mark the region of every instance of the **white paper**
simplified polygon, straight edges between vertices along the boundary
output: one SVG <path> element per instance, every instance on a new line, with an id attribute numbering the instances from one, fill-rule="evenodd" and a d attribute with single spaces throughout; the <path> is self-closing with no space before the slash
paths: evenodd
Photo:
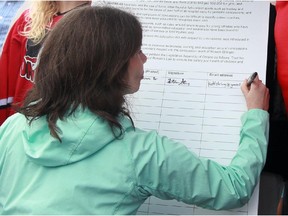
<path id="1" fill-rule="evenodd" d="M 223 1 L 219 0 L 209 1 L 175 1 L 161 0 L 157 1 L 143 0 L 133 1 L 103 1 L 103 2 L 129 11 L 138 16 L 143 26 L 143 44 L 142 49 L 148 58 L 145 68 L 145 76 L 141 83 L 141 89 L 130 98 L 132 106 L 134 120 L 137 127 L 147 130 L 155 129 L 161 134 L 180 141 L 185 144 L 198 155 L 215 160 L 223 164 L 228 164 L 238 148 L 240 127 L 240 117 L 246 110 L 246 104 L 240 89 L 241 82 L 256 70 L 261 78 L 265 83 L 268 35 L 269 13 L 269 1 Z M 227 211 L 212 211 L 174 201 L 164 201 L 153 197 L 147 200 L 138 211 L 139 214 L 194 214 L 199 215 L 218 214 L 257 214 L 258 202 L 258 186 L 252 198 L 248 204 L 241 208 Z"/>

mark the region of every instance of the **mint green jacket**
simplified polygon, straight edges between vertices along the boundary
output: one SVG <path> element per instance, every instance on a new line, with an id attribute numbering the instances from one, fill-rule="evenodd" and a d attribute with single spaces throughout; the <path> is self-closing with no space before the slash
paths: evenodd
<path id="1" fill-rule="evenodd" d="M 260 173 L 264 165 L 266 158 L 268 131 L 268 115 L 266 111 L 254 109 L 247 112 L 241 117 L 243 126 L 240 133 L 239 149 L 229 166 L 223 166 L 211 160 L 200 158 L 189 150 L 181 143 L 158 134 L 154 131 L 148 132 L 138 129 L 134 130 L 129 120 L 125 118 L 120 119 L 125 130 L 125 136 L 119 140 L 114 138 L 107 123 L 87 110 L 85 111 L 78 110 L 76 114 L 63 121 L 58 121 L 57 124 L 61 131 L 60 135 L 62 143 L 50 135 L 45 117 L 37 119 L 29 126 L 24 115 L 17 113 L 10 117 L 0 128 L 0 214 L 104 214 L 135 214 L 140 206 L 149 196 L 153 195 L 161 199 L 172 199 L 210 209 L 228 209 L 242 206 L 248 202 L 259 179 Z"/>

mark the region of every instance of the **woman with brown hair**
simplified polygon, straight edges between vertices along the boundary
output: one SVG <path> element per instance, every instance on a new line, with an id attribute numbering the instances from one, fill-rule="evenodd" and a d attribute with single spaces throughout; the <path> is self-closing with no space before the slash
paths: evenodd
<path id="1" fill-rule="evenodd" d="M 224 166 L 212 160 L 198 157 L 183 144 L 152 131 L 144 131 L 134 126 L 126 101 L 124 96 L 137 92 L 144 75 L 144 66 L 148 57 L 141 51 L 142 39 L 142 26 L 134 15 L 118 9 L 102 6 L 104 7 L 87 7 L 76 9 L 60 20 L 45 40 L 39 56 L 39 61 L 36 69 L 35 84 L 29 92 L 19 112 L 8 118 L 0 128 L 0 214 L 93 214 L 112 215 L 135 214 L 140 206 L 152 195 L 162 199 L 172 199 L 210 209 L 229 209 L 242 206 L 248 202 L 258 182 L 260 173 L 265 163 L 267 148 L 269 91 L 257 76 L 249 88 L 245 79 L 241 87 L 245 98 L 248 111 L 243 114 L 238 151 L 228 166 Z"/>

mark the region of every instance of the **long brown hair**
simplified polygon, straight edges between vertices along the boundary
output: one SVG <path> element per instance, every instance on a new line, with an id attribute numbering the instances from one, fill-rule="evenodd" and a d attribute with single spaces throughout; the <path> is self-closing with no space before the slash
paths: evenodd
<path id="1" fill-rule="evenodd" d="M 20 111 L 31 121 L 45 115 L 52 135 L 60 140 L 57 129 L 56 122 L 59 119 L 63 119 L 68 115 L 72 115 L 78 107 L 87 108 L 96 114 L 108 121 L 115 136 L 121 136 L 123 129 L 118 119 L 119 115 L 123 114 L 129 117 L 133 123 L 128 110 L 125 106 L 125 101 L 124 92 L 126 92 L 128 87 L 124 77 L 127 72 L 129 59 L 134 55 L 141 46 L 142 40 L 142 31 L 141 24 L 134 15 L 115 8 L 105 6 L 99 7 L 94 6 L 77 9 L 62 18 L 49 35 L 43 44 L 43 48 L 40 52 L 39 61 L 36 70 L 35 84 L 32 89 L 28 94 Z M 115 135 L 115 129 L 120 129 L 120 134 Z"/>

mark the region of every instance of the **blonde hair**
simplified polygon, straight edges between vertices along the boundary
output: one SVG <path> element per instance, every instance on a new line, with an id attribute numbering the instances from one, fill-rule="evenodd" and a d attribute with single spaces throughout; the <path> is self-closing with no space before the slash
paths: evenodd
<path id="1" fill-rule="evenodd" d="M 39 0 L 41 1 L 33 1 L 29 10 L 28 17 L 26 17 L 27 21 L 27 23 L 24 29 L 20 34 L 30 39 L 36 44 L 40 43 L 45 36 L 48 29 L 49 31 L 53 20 L 53 16 L 58 12 L 58 7 L 56 3 L 56 1 L 45 1 Z"/>

